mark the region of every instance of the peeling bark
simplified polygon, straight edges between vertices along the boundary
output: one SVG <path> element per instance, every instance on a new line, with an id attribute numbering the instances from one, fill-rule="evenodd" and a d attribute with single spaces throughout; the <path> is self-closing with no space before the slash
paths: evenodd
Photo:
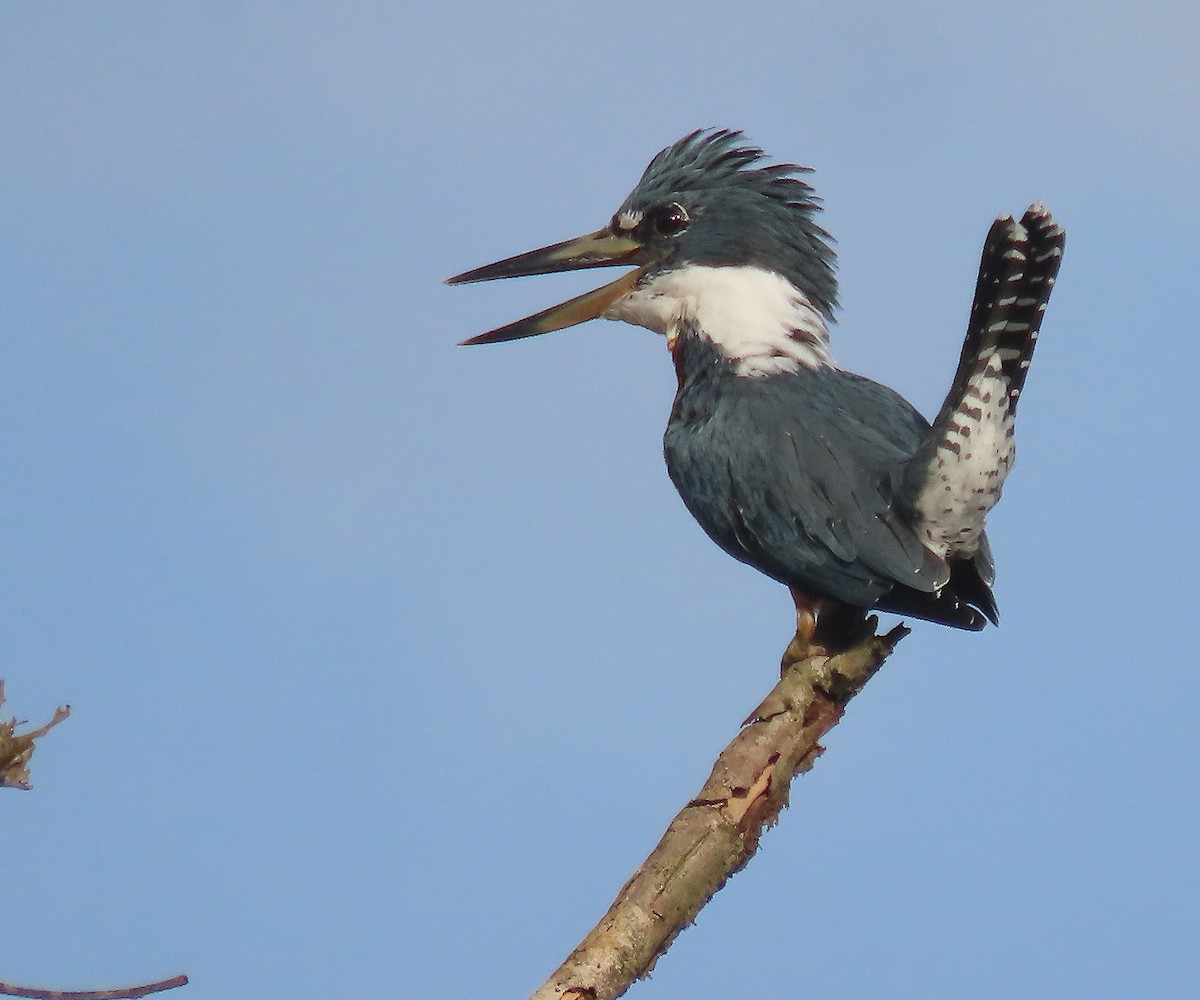
<path id="1" fill-rule="evenodd" d="M 871 618 L 868 631 L 849 648 L 832 656 L 815 654 L 788 664 L 780 681 L 744 723 L 743 727 L 720 755 L 699 794 L 678 813 L 652 853 L 622 889 L 606 915 L 530 1000 L 611 1000 L 622 995 L 633 982 L 647 975 L 681 930 L 690 925 L 702 907 L 756 852 L 761 834 L 776 823 L 788 800 L 792 778 L 810 769 L 824 750 L 819 741 L 840 721 L 846 704 L 879 669 L 908 629 L 901 624 L 883 636 L 873 634 L 878 620 Z"/>

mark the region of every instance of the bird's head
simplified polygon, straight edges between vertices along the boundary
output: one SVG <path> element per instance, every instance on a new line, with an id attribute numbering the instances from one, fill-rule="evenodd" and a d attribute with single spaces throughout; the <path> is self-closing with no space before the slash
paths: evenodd
<path id="1" fill-rule="evenodd" d="M 606 266 L 631 266 L 635 269 L 612 283 L 534 315 L 463 342 L 469 344 L 504 342 L 562 329 L 599 316 L 626 320 L 672 337 L 690 309 L 695 314 L 704 298 L 751 298 L 785 330 L 795 325 L 787 304 L 803 303 L 817 325 L 830 317 L 836 304 L 834 257 L 827 234 L 814 222 L 819 206 L 810 186 L 795 175 L 806 169 L 789 164 L 762 165 L 763 151 L 744 144 L 742 132 L 704 130 L 691 133 L 654 157 L 639 182 L 605 227 L 597 232 L 480 267 L 447 280 L 451 284 Z M 715 316 L 735 302 L 708 311 Z M 778 292 L 780 303 L 763 303 Z"/>

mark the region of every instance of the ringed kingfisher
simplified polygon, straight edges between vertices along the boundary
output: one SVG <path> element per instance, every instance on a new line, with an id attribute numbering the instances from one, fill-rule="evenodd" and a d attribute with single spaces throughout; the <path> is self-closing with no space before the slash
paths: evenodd
<path id="1" fill-rule="evenodd" d="M 963 348 L 948 394 L 932 424 L 894 390 L 837 367 L 830 352 L 829 328 L 838 299 L 831 237 L 816 223 L 819 201 L 796 164 L 770 163 L 739 131 L 698 129 L 657 154 L 608 224 L 596 232 L 481 267 L 448 279 L 448 284 L 620 265 L 634 269 L 593 292 L 462 342 L 469 345 L 505 342 L 558 330 L 598 317 L 625 321 L 664 335 L 679 382 L 664 439 L 666 467 L 688 510 L 722 550 L 789 587 L 796 607 L 798 628 L 784 664 L 836 644 L 872 608 L 974 631 L 998 621 L 993 560 L 984 526 L 1013 462 L 1015 411 L 1065 244 L 1065 233 L 1041 203 L 1032 204 L 1019 221 L 1002 215 L 987 234 Z"/>

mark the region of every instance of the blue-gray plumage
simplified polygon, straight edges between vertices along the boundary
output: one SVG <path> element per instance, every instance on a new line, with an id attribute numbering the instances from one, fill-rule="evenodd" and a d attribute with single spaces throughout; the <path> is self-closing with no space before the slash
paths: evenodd
<path id="1" fill-rule="evenodd" d="M 668 470 L 688 509 L 715 541 L 730 554 L 799 591 L 858 607 L 877 607 L 971 628 L 982 621 L 969 606 L 955 605 L 946 591 L 947 565 L 930 552 L 913 529 L 912 497 L 904 490 L 904 474 L 911 459 L 931 433 L 928 422 L 894 391 L 852 373 L 805 368 L 755 379 L 733 376 L 700 337 L 684 337 L 678 350 L 684 372 L 663 442 Z M 931 593 L 940 587 L 944 596 L 931 599 Z"/>
<path id="2" fill-rule="evenodd" d="M 639 182 L 613 217 L 613 226 L 622 229 L 622 218 L 639 220 L 649 230 L 661 229 L 673 204 L 688 212 L 688 225 L 673 235 L 672 257 L 697 265 L 729 266 L 752 265 L 782 275 L 804 292 L 823 316 L 831 317 L 837 304 L 837 286 L 830 237 L 814 220 L 821 207 L 810 186 L 794 174 L 811 170 L 791 164 L 757 165 L 764 154 L 756 148 L 740 145 L 741 133 L 723 130 L 711 133 L 695 132 L 660 152 L 649 164 Z"/>
<path id="3" fill-rule="evenodd" d="M 723 550 L 789 586 L 796 604 L 801 645 L 814 638 L 818 613 L 837 620 L 845 609 L 878 608 L 972 630 L 997 619 L 992 558 L 983 525 L 1012 463 L 1014 411 L 1061 258 L 1065 234 L 1039 203 L 1020 220 L 999 218 L 988 233 L 967 332 L 953 384 L 932 425 L 893 390 L 837 368 L 829 352 L 828 326 L 838 298 L 829 237 L 814 221 L 819 204 L 792 164 L 761 165 L 762 151 L 742 144 L 740 132 L 695 132 L 658 154 L 606 229 L 459 275 L 451 283 L 622 264 L 636 269 L 602 288 L 466 342 L 492 343 L 532 336 L 602 316 L 641 325 L 665 335 L 679 383 L 663 445 L 669 473 L 690 512 Z"/>

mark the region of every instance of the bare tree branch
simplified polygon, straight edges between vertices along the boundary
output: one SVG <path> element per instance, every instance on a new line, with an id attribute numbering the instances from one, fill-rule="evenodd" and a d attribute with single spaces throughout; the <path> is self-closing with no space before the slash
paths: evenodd
<path id="1" fill-rule="evenodd" d="M 846 704 L 877 671 L 908 629 L 902 624 L 881 637 L 873 634 L 878 620 L 870 618 L 868 631 L 851 647 L 833 656 L 813 655 L 787 666 L 781 679 L 718 758 L 701 792 L 676 815 L 656 848 L 621 891 L 607 914 L 530 1000 L 611 1000 L 622 995 L 634 981 L 647 975 L 680 931 L 692 923 L 701 908 L 756 852 L 761 834 L 776 822 L 787 802 L 792 778 L 809 770 L 824 750 L 818 741 L 840 721 Z"/>
<path id="2" fill-rule="evenodd" d="M 32 1000 L 132 1000 L 155 993 L 186 985 L 188 981 L 187 975 L 179 975 L 172 978 L 149 984 L 125 988 L 91 991 L 61 991 L 26 987 L 0 982 L 0 995 L 28 998 Z"/>

